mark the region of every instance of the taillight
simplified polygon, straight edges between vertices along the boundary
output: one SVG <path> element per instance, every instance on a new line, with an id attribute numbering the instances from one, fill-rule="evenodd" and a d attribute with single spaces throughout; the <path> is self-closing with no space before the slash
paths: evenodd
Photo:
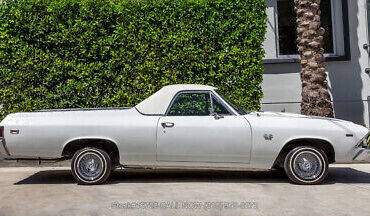
<path id="1" fill-rule="evenodd" d="M 4 136 L 4 127 L 2 126 L 0 126 L 0 138 L 3 138 Z"/>

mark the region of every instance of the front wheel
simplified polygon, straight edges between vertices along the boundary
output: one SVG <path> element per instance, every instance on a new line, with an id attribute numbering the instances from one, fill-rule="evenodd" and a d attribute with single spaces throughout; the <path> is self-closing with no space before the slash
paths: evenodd
<path id="1" fill-rule="evenodd" d="M 89 147 L 78 150 L 75 154 L 72 159 L 71 163 L 71 167 L 72 173 L 74 177 L 78 184 L 101 184 L 105 182 L 109 176 L 111 172 L 112 168 L 112 163 L 110 158 L 108 154 L 103 150 L 96 148 Z"/>
<path id="2" fill-rule="evenodd" d="M 328 173 L 328 160 L 326 154 L 320 149 L 308 146 L 298 147 L 290 151 L 287 155 L 285 159 L 284 165 L 284 169 L 287 175 L 293 183 L 300 184 L 311 185 L 316 184 L 320 184 L 326 177 Z"/>

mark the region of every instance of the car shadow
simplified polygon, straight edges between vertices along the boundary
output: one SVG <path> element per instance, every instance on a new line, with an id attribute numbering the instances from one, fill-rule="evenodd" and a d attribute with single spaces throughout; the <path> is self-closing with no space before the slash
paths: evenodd
<path id="1" fill-rule="evenodd" d="M 289 180 L 283 171 L 279 170 L 254 172 L 246 171 L 199 171 L 159 170 L 115 170 L 109 179 L 105 184 L 136 183 L 182 183 L 201 182 L 208 183 L 212 182 L 219 183 L 289 183 Z M 40 171 L 22 180 L 15 183 L 15 185 L 34 184 L 75 184 L 71 171 L 66 169 L 67 170 L 58 170 Z M 322 184 L 349 183 L 370 183 L 370 173 L 360 171 L 352 168 L 339 167 L 329 168 L 329 174 L 327 180 Z"/>

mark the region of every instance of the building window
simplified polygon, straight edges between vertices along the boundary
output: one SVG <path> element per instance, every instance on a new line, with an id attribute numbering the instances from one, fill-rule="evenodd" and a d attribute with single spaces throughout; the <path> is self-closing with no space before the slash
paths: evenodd
<path id="1" fill-rule="evenodd" d="M 277 0 L 278 31 L 278 35 L 279 39 L 278 50 L 279 55 L 298 55 L 297 47 L 296 16 L 294 9 L 294 0 Z M 322 0 L 320 4 L 321 14 L 321 23 L 322 27 L 326 29 L 323 42 L 324 44 L 324 49 L 326 54 L 334 54 L 333 28 L 332 13 L 332 4 L 331 0 Z"/>

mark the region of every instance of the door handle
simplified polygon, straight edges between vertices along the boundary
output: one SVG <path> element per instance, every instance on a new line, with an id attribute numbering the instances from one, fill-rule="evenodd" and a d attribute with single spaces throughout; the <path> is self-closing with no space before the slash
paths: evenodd
<path id="1" fill-rule="evenodd" d="M 161 124 L 163 128 L 167 128 L 166 127 L 170 128 L 174 127 L 175 124 L 171 122 L 162 122 Z"/>

